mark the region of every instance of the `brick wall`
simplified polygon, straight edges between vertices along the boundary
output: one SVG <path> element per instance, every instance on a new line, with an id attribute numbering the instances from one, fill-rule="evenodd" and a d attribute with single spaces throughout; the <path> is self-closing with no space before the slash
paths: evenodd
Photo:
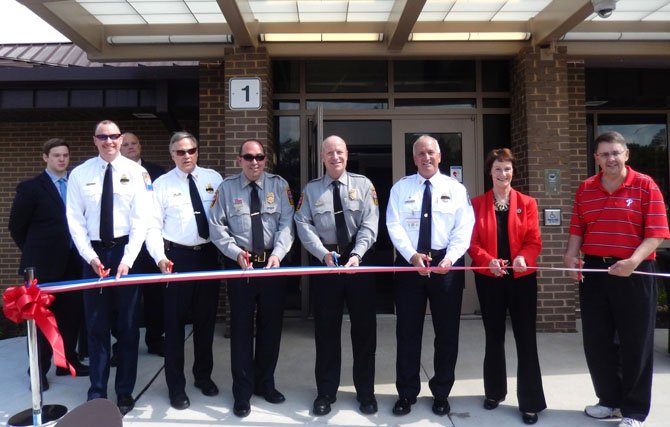
<path id="1" fill-rule="evenodd" d="M 206 156 L 208 167 L 214 168 L 224 176 L 228 176 L 241 172 L 236 161 L 240 143 L 247 139 L 256 138 L 266 146 L 266 152 L 272 160 L 273 149 L 269 143 L 273 141 L 271 61 L 265 49 L 231 49 L 226 50 L 223 61 L 200 62 L 200 141 L 203 148 L 200 161 Z M 261 110 L 228 110 L 229 101 L 228 80 L 235 77 L 257 77 L 261 78 L 262 98 Z M 226 303 L 225 284 L 220 294 L 218 316 L 229 318 L 229 307 Z M 267 166 L 271 167 L 272 161 Z"/>
<path id="2" fill-rule="evenodd" d="M 0 123 L 0 132 L 3 136 L 7 162 L 0 170 L 0 215 L 2 219 L 0 230 L 0 289 L 18 284 L 21 279 L 17 274 L 20 252 L 12 240 L 7 229 L 9 215 L 17 184 L 21 181 L 41 173 L 45 166 L 41 154 L 41 147 L 46 140 L 53 137 L 63 137 L 71 146 L 71 169 L 89 158 L 97 155 L 97 151 L 92 141 L 92 137 L 96 123 L 88 121 L 59 121 L 57 122 L 28 122 Z M 133 120 L 118 123 L 122 130 L 131 130 L 141 137 L 144 158 L 168 168 L 172 166 L 168 150 L 169 133 L 159 120 Z"/>
<path id="3" fill-rule="evenodd" d="M 526 48 L 514 59 L 512 83 L 512 148 L 519 161 L 515 175 L 515 187 L 537 199 L 540 216 L 543 250 L 538 261 L 541 266 L 561 267 L 567 236 L 574 189 L 573 172 L 576 168 L 574 147 L 585 139 L 583 102 L 584 90 L 583 64 L 581 70 L 581 81 L 577 65 L 569 72 L 567 52 L 564 48 L 537 48 Z M 562 272 L 540 271 L 538 275 L 538 331 L 576 331 L 574 283 Z M 560 171 L 560 196 L 550 196 L 545 193 L 544 174 L 546 169 L 556 169 Z M 544 216 L 543 211 L 547 208 L 561 209 L 562 226 L 543 226 Z M 568 89 L 569 84 L 580 83 L 582 88 Z"/>
<path id="4" fill-rule="evenodd" d="M 568 63 L 568 91 L 569 113 L 569 121 L 571 141 L 569 165 L 571 165 L 568 187 L 571 204 L 574 200 L 574 195 L 577 188 L 582 181 L 587 178 L 588 173 L 587 162 L 589 156 L 587 152 L 587 140 L 585 96 L 585 70 L 584 61 L 571 59 Z M 580 309 L 578 291 L 578 286 L 574 286 L 575 306 L 577 317 Z"/>

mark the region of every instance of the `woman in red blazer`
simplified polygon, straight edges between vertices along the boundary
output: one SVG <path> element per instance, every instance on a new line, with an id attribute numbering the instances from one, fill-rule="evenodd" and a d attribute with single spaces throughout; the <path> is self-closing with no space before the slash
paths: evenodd
<path id="1" fill-rule="evenodd" d="M 511 188 L 515 160 L 510 150 L 506 148 L 492 150 L 487 157 L 485 165 L 492 177 L 493 189 L 471 200 L 476 218 L 469 250 L 473 267 L 488 267 L 487 269 L 475 270 L 475 280 L 486 336 L 486 346 L 484 363 L 485 409 L 495 409 L 505 398 L 507 391 L 506 368 L 504 346 L 507 310 L 509 310 L 518 355 L 517 388 L 518 400 L 523 422 L 527 424 L 535 424 L 538 419 L 537 413 L 546 408 L 537 351 L 536 332 L 537 281 L 534 267 L 542 245 L 539 229 L 537 203 L 534 199 Z"/>

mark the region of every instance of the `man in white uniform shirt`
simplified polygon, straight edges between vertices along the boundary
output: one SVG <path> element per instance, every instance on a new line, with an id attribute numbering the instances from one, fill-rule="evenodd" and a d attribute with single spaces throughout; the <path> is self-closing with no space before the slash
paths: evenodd
<path id="1" fill-rule="evenodd" d="M 215 190 L 222 181 L 221 175 L 216 171 L 198 166 L 198 143 L 196 138 L 188 132 L 177 132 L 170 139 L 169 150 L 176 167 L 158 178 L 154 184 L 155 216 L 158 226 L 150 229 L 147 239 L 147 249 L 163 273 L 170 272 L 168 257 L 173 263 L 172 271 L 181 272 L 219 270 L 217 248 L 210 242 L 208 216 L 214 200 Z M 213 367 L 213 341 L 219 289 L 219 280 L 195 281 L 168 283 L 165 288 L 164 322 L 165 330 L 165 374 L 171 406 L 180 410 L 189 408 L 190 401 L 185 391 L 184 356 L 185 323 L 192 317 L 194 340 L 194 361 L 193 365 L 194 385 L 206 396 L 218 395 L 218 388 L 211 378 Z"/>
<path id="2" fill-rule="evenodd" d="M 453 178 L 439 172 L 441 157 L 439 144 L 434 138 L 424 135 L 417 139 L 413 146 L 413 158 L 419 173 L 401 179 L 392 187 L 387 212 L 387 226 L 390 237 L 397 251 L 396 265 L 422 267 L 437 266 L 440 270 L 431 275 L 426 271 L 402 273 L 396 274 L 397 353 L 396 370 L 396 386 L 399 398 L 393 409 L 393 414 L 402 415 L 409 413 L 420 391 L 420 369 L 421 341 L 424 321 L 426 302 L 430 303 L 435 336 L 434 375 L 428 383 L 434 398 L 432 409 L 436 415 L 444 416 L 450 412 L 448 397 L 454 382 L 454 372 L 458 350 L 458 341 L 464 274 L 462 270 L 449 270 L 453 266 L 462 266 L 464 255 L 469 246 L 474 222 L 473 210 L 465 187 Z"/>
<path id="3" fill-rule="evenodd" d="M 102 277 L 109 273 L 118 279 L 129 272 L 144 242 L 147 229 L 147 218 L 151 215 L 152 203 L 152 187 L 151 178 L 144 168 L 124 157 L 118 152 L 123 137 L 118 126 L 112 121 L 104 120 L 96 126 L 93 141 L 100 155 L 88 160 L 73 170 L 69 180 L 66 212 L 70 231 L 73 241 L 84 262 L 83 278 Z M 84 308 L 87 325 L 91 385 L 88 391 L 88 400 L 107 397 L 107 387 L 110 365 L 110 332 L 114 321 L 118 343 L 118 364 L 116 375 L 115 388 L 119 410 L 124 414 L 134 407 L 132 393 L 136 379 L 139 335 L 137 309 L 139 294 L 139 286 L 130 285 L 84 290 Z"/>

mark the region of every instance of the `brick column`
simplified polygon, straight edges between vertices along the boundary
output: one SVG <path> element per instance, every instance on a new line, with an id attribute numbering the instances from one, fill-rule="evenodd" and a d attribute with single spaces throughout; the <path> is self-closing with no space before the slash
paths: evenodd
<path id="1" fill-rule="evenodd" d="M 515 177 L 515 187 L 537 199 L 543 244 L 543 250 L 538 261 L 541 266 L 562 267 L 563 254 L 567 240 L 575 186 L 574 171 L 583 165 L 583 152 L 577 149 L 580 142 L 585 148 L 585 129 L 583 99 L 584 95 L 583 64 L 580 72 L 577 65 L 569 69 L 566 48 L 547 48 L 531 47 L 521 51 L 513 62 L 512 85 L 512 149 L 518 161 Z M 576 331 L 576 312 L 575 284 L 563 272 L 539 271 L 538 276 L 538 331 Z M 545 169 L 556 169 L 560 171 L 560 192 L 558 196 L 545 194 Z M 561 209 L 561 226 L 543 226 L 545 208 Z"/>
<path id="2" fill-rule="evenodd" d="M 202 150 L 200 157 L 200 164 L 217 170 L 224 177 L 239 173 L 240 169 L 236 163 L 239 145 L 242 141 L 252 138 L 257 139 L 266 146 L 266 152 L 272 161 L 272 145 L 273 139 L 271 62 L 265 48 L 252 49 L 232 48 L 226 50 L 222 61 L 200 62 L 200 143 Z M 257 77 L 261 78 L 262 96 L 261 110 L 229 110 L 228 80 L 234 77 Z M 226 302 L 227 294 L 224 286 L 219 299 L 219 310 L 218 317 L 229 319 L 229 306 Z M 225 334 L 229 336 L 229 325 L 227 325 Z M 268 167 L 275 163 L 270 160 Z"/>

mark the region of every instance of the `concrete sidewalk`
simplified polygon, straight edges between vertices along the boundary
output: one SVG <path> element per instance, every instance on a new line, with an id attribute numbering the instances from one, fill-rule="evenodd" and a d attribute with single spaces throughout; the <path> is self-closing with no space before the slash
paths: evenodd
<path id="1" fill-rule="evenodd" d="M 223 337 L 223 325 L 218 325 L 215 341 L 215 366 L 213 378 L 222 392 L 216 397 L 205 397 L 193 385 L 190 367 L 192 360 L 192 339 L 188 339 L 186 347 L 187 369 L 187 393 L 191 401 L 190 409 L 179 411 L 170 408 L 162 366 L 162 359 L 148 354 L 141 339 L 138 379 L 134 394 L 137 400 L 135 409 L 124 417 L 124 426 L 161 427 L 336 425 L 343 426 L 416 426 L 499 427 L 523 425 L 517 408 L 516 393 L 516 369 L 514 341 L 508 326 L 508 397 L 494 412 L 482 408 L 483 397 L 482 370 L 484 342 L 483 328 L 479 319 L 463 319 L 461 323 L 460 346 L 455 385 L 450 397 L 451 413 L 446 417 L 435 416 L 431 410 L 432 400 L 427 384 L 433 370 L 433 332 L 429 316 L 425 324 L 422 360 L 422 390 L 418 401 L 409 415 L 402 417 L 392 415 L 391 410 L 396 398 L 395 381 L 395 316 L 379 316 L 378 321 L 376 392 L 380 411 L 371 417 L 359 414 L 351 377 L 352 363 L 348 321 L 343 324 L 343 365 L 341 386 L 331 413 L 323 417 L 314 417 L 310 411 L 315 397 L 313 323 L 309 320 L 289 319 L 285 321 L 281 353 L 276 376 L 277 388 L 286 395 L 287 401 L 280 405 L 272 405 L 257 397 L 252 398 L 252 414 L 243 420 L 233 416 L 229 350 L 229 341 Z M 539 426 L 616 426 L 618 422 L 593 420 L 583 414 L 584 405 L 596 403 L 596 399 L 586 367 L 579 333 L 538 333 L 541 366 L 548 409 L 539 414 Z M 31 399 L 26 372 L 27 362 L 25 338 L 0 341 L 0 422 L 4 426 L 12 415 L 31 406 Z M 666 353 L 667 331 L 657 329 L 652 409 L 645 426 L 650 427 L 665 427 L 670 425 L 670 356 Z M 44 404 L 64 404 L 71 410 L 85 402 L 88 378 L 55 377 L 53 367 L 48 376 L 51 388 L 44 395 Z M 114 402 L 113 379 L 116 370 L 112 369 L 109 398 Z"/>

